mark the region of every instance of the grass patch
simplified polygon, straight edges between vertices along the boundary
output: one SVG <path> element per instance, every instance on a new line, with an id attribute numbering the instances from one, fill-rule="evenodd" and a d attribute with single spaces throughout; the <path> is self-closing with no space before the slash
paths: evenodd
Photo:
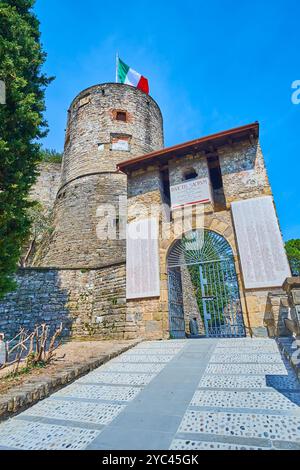
<path id="1" fill-rule="evenodd" d="M 8 375 L 4 376 L 2 380 L 12 381 L 16 379 L 21 378 L 33 371 L 33 370 L 42 369 L 46 368 L 47 364 L 46 363 L 41 361 L 41 362 L 34 364 L 30 364 L 20 368 L 17 372 L 10 372 Z"/>
<path id="2" fill-rule="evenodd" d="M 63 155 L 63 154 L 53 149 L 42 149 L 41 152 L 42 156 L 42 160 L 43 162 L 54 163 L 61 163 Z"/>

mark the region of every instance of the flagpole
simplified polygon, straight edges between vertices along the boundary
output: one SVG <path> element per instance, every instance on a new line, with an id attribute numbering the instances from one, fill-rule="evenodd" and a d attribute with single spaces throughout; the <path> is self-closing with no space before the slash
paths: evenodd
<path id="1" fill-rule="evenodd" d="M 117 51 L 116 58 L 116 83 L 118 83 L 118 71 L 119 55 Z"/>

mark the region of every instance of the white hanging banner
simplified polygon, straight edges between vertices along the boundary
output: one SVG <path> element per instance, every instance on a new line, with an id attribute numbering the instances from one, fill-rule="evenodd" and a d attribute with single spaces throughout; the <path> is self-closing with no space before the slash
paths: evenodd
<path id="1" fill-rule="evenodd" d="M 244 280 L 245 288 L 260 288 L 281 287 L 286 278 L 290 276 L 291 273 L 284 246 L 273 202 L 272 196 L 266 196 L 235 202 L 231 205 L 236 233 Z"/>
<path id="2" fill-rule="evenodd" d="M 150 298 L 160 296 L 160 278 L 159 255 L 159 242 L 158 240 L 159 228 L 157 219 L 151 218 L 133 222 L 127 225 L 127 230 L 126 275 L 126 287 L 127 299 Z"/>
<path id="3" fill-rule="evenodd" d="M 199 179 L 192 180 L 176 185 L 170 187 L 171 196 L 171 200 L 172 210 L 186 205 L 203 204 L 212 202 L 211 187 L 210 182 L 208 178 L 203 178 Z"/>

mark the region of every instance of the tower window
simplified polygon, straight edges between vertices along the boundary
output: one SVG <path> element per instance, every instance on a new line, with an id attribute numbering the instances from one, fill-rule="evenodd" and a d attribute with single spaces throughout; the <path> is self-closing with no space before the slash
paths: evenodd
<path id="1" fill-rule="evenodd" d="M 116 151 L 130 151 L 130 148 L 131 136 L 127 135 L 115 134 L 111 134 L 111 150 Z"/>
<path id="2" fill-rule="evenodd" d="M 89 104 L 91 98 L 90 95 L 88 95 L 84 96 L 84 97 L 80 99 L 78 106 L 80 108 L 88 104 Z"/>
<path id="3" fill-rule="evenodd" d="M 198 174 L 195 169 L 191 168 L 187 170 L 186 170 L 183 175 L 183 180 L 186 181 L 192 180 L 197 178 L 198 176 Z"/>
<path id="4" fill-rule="evenodd" d="M 118 121 L 127 122 L 127 113 L 123 111 L 117 111 L 116 116 L 116 120 Z"/>

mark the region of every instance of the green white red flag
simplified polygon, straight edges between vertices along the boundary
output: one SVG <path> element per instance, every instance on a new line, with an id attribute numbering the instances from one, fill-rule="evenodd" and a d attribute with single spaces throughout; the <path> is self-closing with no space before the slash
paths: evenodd
<path id="1" fill-rule="evenodd" d="M 147 78 L 146 78 L 131 68 L 126 64 L 117 56 L 117 80 L 119 83 L 123 83 L 137 88 L 144 92 L 144 93 L 149 94 L 149 86 Z"/>

